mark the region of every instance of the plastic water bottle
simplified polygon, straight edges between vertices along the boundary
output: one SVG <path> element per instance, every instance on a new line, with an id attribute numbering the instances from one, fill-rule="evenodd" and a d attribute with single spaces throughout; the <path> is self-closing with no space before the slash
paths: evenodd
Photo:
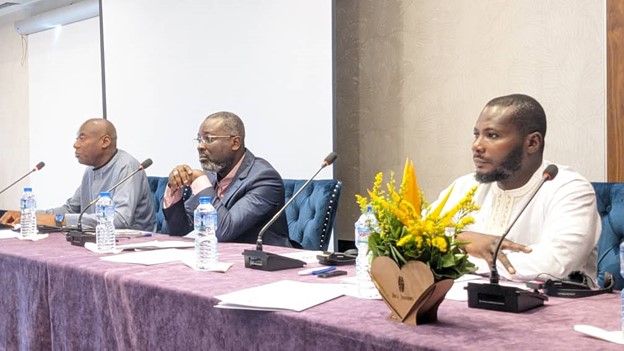
<path id="1" fill-rule="evenodd" d="M 217 213 L 214 207 L 212 206 L 210 197 L 200 197 L 199 204 L 194 213 L 194 228 L 196 231 L 195 245 L 196 263 L 197 270 L 208 270 L 217 266 L 218 260 L 218 243 L 216 235 L 217 223 Z"/>
<path id="2" fill-rule="evenodd" d="M 96 215 L 98 222 L 96 229 L 96 244 L 99 253 L 107 253 L 112 252 L 115 248 L 115 229 L 114 224 L 115 206 L 109 192 L 101 192 L 100 197 L 96 204 Z"/>
<path id="3" fill-rule="evenodd" d="M 624 243 L 623 241 L 620 245 L 620 273 L 623 278 L 624 278 Z M 622 289 L 621 294 L 621 327 L 623 334 L 624 332 L 624 289 Z"/>
<path id="4" fill-rule="evenodd" d="M 36 202 L 35 196 L 31 188 L 27 187 L 24 191 L 20 199 L 21 218 L 20 231 L 20 238 L 31 238 L 37 235 Z"/>
<path id="5" fill-rule="evenodd" d="M 377 221 L 373 211 L 372 206 L 369 205 L 366 210 L 355 223 L 355 242 L 358 253 L 356 260 L 356 276 L 359 296 L 365 298 L 378 298 L 379 294 L 371 279 L 369 273 L 370 265 L 372 258 L 372 253 L 368 253 L 368 240 L 371 232 L 379 230 Z"/>

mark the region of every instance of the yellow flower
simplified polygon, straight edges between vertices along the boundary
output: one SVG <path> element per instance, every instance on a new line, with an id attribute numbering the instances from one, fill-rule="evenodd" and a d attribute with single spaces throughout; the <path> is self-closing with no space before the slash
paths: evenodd
<path id="1" fill-rule="evenodd" d="M 449 190 L 445 196 L 435 209 L 433 210 L 429 216 L 434 219 L 435 219 L 439 218 L 441 212 L 449 198 L 454 188 L 454 184 L 453 186 L 451 186 Z"/>
<path id="2" fill-rule="evenodd" d="M 437 279 L 448 278 L 454 279 L 466 273 L 474 271 L 475 267 L 467 259 L 467 255 L 455 244 L 455 236 L 466 226 L 475 222 L 469 214 L 479 208 L 473 201 L 477 188 L 473 188 L 456 204 L 446 212 L 442 213 L 454 188 L 450 188 L 434 209 L 430 207 L 418 185 L 413 164 L 410 160 L 406 161 L 399 189 L 397 190 L 393 172 L 390 172 L 390 178 L 384 188 L 382 185 L 384 181 L 382 172 L 377 173 L 371 190 L 367 191 L 368 197 L 356 195 L 356 200 L 363 212 L 370 204 L 375 212 L 379 228 L 373 231 L 369 240 L 369 248 L 375 256 L 389 256 L 401 266 L 410 260 L 419 260 L 428 264 Z"/>
<path id="3" fill-rule="evenodd" d="M 412 162 L 406 159 L 406 163 L 404 169 L 403 177 L 401 185 L 401 192 L 403 195 L 404 201 L 412 206 L 416 213 L 416 216 L 420 216 L 421 208 L 420 192 L 415 174 L 414 166 Z"/>
<path id="4" fill-rule="evenodd" d="M 420 250 L 421 249 L 422 249 L 423 240 L 422 236 L 419 236 L 415 238 L 416 246 L 416 248 Z"/>
<path id="5" fill-rule="evenodd" d="M 443 237 L 437 236 L 432 239 L 432 245 L 440 250 L 440 252 L 446 252 L 447 250 L 447 242 L 445 238 Z"/>
<path id="6" fill-rule="evenodd" d="M 413 235 L 409 234 L 403 237 L 397 242 L 397 246 L 403 246 L 410 241 L 414 239 Z"/>
<path id="7" fill-rule="evenodd" d="M 359 205 L 363 212 L 366 209 L 368 202 L 367 198 L 362 196 L 358 194 L 356 194 L 356 201 Z"/>

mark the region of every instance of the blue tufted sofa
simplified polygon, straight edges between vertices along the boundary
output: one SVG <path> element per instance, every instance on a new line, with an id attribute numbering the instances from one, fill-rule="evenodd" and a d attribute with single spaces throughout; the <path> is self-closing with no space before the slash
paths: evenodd
<path id="1" fill-rule="evenodd" d="M 592 184 L 596 193 L 598 211 L 601 217 L 602 225 L 602 231 L 598 243 L 598 284 L 603 287 L 603 276 L 605 272 L 610 272 L 613 276 L 615 280 L 615 284 L 614 288 L 620 290 L 624 287 L 624 279 L 620 273 L 619 245 L 624 239 L 624 183 L 609 183 L 593 182 Z"/>
<path id="2" fill-rule="evenodd" d="M 332 232 L 342 185 L 340 181 L 330 179 L 328 180 L 313 180 L 310 184 L 293 202 L 286 210 L 290 238 L 300 244 L 303 248 L 313 250 L 327 250 Z M 164 215 L 162 211 L 162 201 L 167 184 L 169 178 L 165 177 L 148 176 L 148 181 L 152 192 L 157 220 L 157 232 L 163 232 Z M 304 184 L 306 180 L 284 179 L 285 191 L 285 202 L 289 200 L 296 191 Z M 191 194 L 184 194 L 185 199 Z"/>

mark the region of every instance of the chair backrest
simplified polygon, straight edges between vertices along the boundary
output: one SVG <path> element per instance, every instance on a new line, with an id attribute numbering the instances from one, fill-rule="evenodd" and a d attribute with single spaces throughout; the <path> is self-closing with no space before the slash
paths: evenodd
<path id="1" fill-rule="evenodd" d="M 619 245 L 624 239 L 624 183 L 607 183 L 593 182 L 592 184 L 596 193 L 598 211 L 601 217 L 602 229 L 598 244 L 598 284 L 603 287 L 603 276 L 605 272 L 609 272 L 613 275 L 615 284 L 614 288 L 620 290 L 624 287 L 624 279 L 620 273 L 620 266 Z"/>
<path id="2" fill-rule="evenodd" d="M 327 250 L 330 241 L 335 219 L 342 186 L 340 181 L 332 179 L 325 180 L 312 180 L 306 189 L 287 207 L 286 212 L 290 239 L 300 243 L 304 249 L 315 250 Z M 302 186 L 307 180 L 283 179 L 285 187 L 285 197 L 286 203 Z"/>
<path id="3" fill-rule="evenodd" d="M 156 232 L 162 232 L 162 226 L 164 219 L 164 215 L 162 209 L 162 202 L 163 198 L 167 185 L 168 181 L 168 177 L 148 176 L 148 180 L 151 192 L 153 197 L 154 203 L 154 208 L 156 216 L 157 222 L 157 227 Z"/>
<path id="4" fill-rule="evenodd" d="M 327 250 L 334 225 L 338 203 L 342 187 L 342 182 L 333 180 L 313 180 L 307 188 L 287 207 L 286 212 L 290 238 L 300 244 L 303 248 L 313 250 Z M 164 215 L 162 209 L 162 202 L 168 181 L 168 177 L 147 176 L 153 197 L 157 223 L 157 232 L 163 232 Z M 293 194 L 300 189 L 307 180 L 284 179 L 285 191 L 285 202 L 289 201 Z M 188 198 L 189 194 L 185 192 L 184 199 Z"/>
<path id="5" fill-rule="evenodd" d="M 163 228 L 164 218 L 164 214 L 162 210 L 162 205 L 163 199 L 168 182 L 168 177 L 148 176 L 148 180 L 151 192 L 153 197 L 154 203 L 154 208 L 156 216 L 157 224 L 156 232 L 159 233 L 168 232 Z M 184 189 L 183 196 L 183 200 L 187 200 L 191 195 L 190 187 L 189 189 L 188 187 Z"/>

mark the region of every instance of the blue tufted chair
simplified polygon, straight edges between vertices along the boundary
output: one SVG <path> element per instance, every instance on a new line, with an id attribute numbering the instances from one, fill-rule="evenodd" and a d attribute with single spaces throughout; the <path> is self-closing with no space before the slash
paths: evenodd
<path id="1" fill-rule="evenodd" d="M 151 192 L 153 197 L 154 203 L 154 208 L 156 216 L 157 222 L 157 227 L 156 232 L 161 233 L 163 232 L 164 214 L 162 210 L 162 201 L 164 196 L 168 181 L 168 177 L 148 176 L 148 180 Z M 183 195 L 183 200 L 190 198 L 191 193 L 185 188 Z"/>
<path id="2" fill-rule="evenodd" d="M 286 211 L 290 239 L 299 243 L 304 249 L 315 250 L 327 250 L 330 240 L 333 228 L 339 199 L 342 187 L 342 183 L 337 180 L 330 179 L 326 180 L 313 180 L 309 185 L 289 206 Z M 285 187 L 285 198 L 286 202 L 290 199 L 293 194 L 299 190 L 306 180 L 283 179 Z"/>
<path id="3" fill-rule="evenodd" d="M 164 177 L 148 176 L 148 180 L 151 192 L 153 196 L 154 204 L 154 208 L 156 216 L 157 222 L 157 232 L 162 232 L 162 226 L 164 219 L 164 215 L 161 208 L 162 206 L 162 202 L 168 181 L 168 177 Z"/>
<path id="4" fill-rule="evenodd" d="M 298 242 L 303 248 L 314 250 L 326 250 L 329 244 L 337 209 L 338 202 L 343 184 L 336 180 L 313 180 L 310 184 L 286 210 L 287 220 L 291 239 Z M 157 232 L 163 232 L 164 215 L 162 211 L 162 201 L 168 181 L 168 177 L 147 176 L 153 197 L 157 222 Z M 287 202 L 296 191 L 304 184 L 305 180 L 284 179 L 285 191 L 285 201 Z M 183 199 L 189 198 L 190 194 L 185 192 Z"/>
<path id="5" fill-rule="evenodd" d="M 604 272 L 609 272 L 613 275 L 615 282 L 614 288 L 620 290 L 624 287 L 624 279 L 620 273 L 619 245 L 624 239 L 624 183 L 607 183 L 593 182 L 592 184 L 596 193 L 598 211 L 601 217 L 602 227 L 602 231 L 598 243 L 598 284 L 602 287 Z"/>

